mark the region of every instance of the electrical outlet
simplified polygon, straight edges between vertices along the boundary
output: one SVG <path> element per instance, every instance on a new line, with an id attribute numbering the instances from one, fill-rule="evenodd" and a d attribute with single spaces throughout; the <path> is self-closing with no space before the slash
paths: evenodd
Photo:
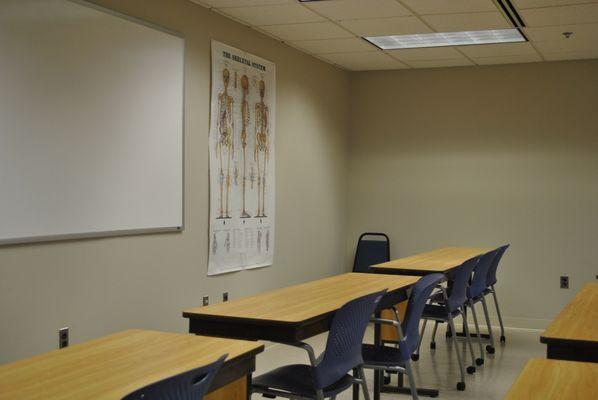
<path id="1" fill-rule="evenodd" d="M 567 276 L 561 276 L 560 279 L 560 288 L 563 289 L 568 289 L 569 287 L 569 277 Z"/>
<path id="2" fill-rule="evenodd" d="M 68 326 L 63 328 L 59 329 L 59 348 L 63 348 L 68 347 L 69 343 L 69 330 Z"/>
<path id="3" fill-rule="evenodd" d="M 227 302 L 229 298 L 229 293 L 227 292 L 223 292 L 222 299 L 223 297 L 223 302 Z"/>
<path id="4" fill-rule="evenodd" d="M 208 306 L 209 304 L 209 296 L 204 296 L 203 299 L 203 306 Z"/>

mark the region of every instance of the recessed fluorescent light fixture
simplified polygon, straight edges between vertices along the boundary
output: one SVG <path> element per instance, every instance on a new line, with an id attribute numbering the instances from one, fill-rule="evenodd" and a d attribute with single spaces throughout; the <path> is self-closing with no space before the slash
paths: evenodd
<path id="1" fill-rule="evenodd" d="M 435 47 L 450 46 L 458 46 L 482 44 L 510 43 L 517 42 L 525 42 L 527 40 L 518 29 L 502 29 L 498 30 L 488 30 L 418 34 L 404 35 L 380 36 L 363 37 L 368 41 L 381 49 L 386 50 Z"/>

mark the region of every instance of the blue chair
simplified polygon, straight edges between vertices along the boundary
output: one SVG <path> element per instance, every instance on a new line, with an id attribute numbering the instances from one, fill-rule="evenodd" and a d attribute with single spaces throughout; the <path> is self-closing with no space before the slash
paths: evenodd
<path id="1" fill-rule="evenodd" d="M 338 394 L 355 384 L 361 384 L 365 399 L 369 400 L 369 394 L 363 370 L 363 363 L 361 347 L 367 325 L 380 300 L 385 295 L 386 290 L 355 299 L 343 305 L 335 315 L 332 321 L 325 350 L 320 356 L 316 357 L 313 349 L 308 344 L 301 342 L 288 344 L 307 350 L 311 365 L 297 364 L 280 367 L 255 378 L 252 385 L 254 393 L 260 393 L 267 397 L 277 396 L 292 399 L 309 399 L 322 400 L 326 398 L 334 399 Z M 357 376 L 352 376 L 347 373 L 353 369 L 357 371 Z"/>
<path id="2" fill-rule="evenodd" d="M 395 372 L 406 373 L 409 379 L 410 388 L 413 400 L 417 400 L 417 388 L 410 362 L 411 356 L 416 349 L 420 340 L 419 331 L 419 323 L 425 305 L 435 287 L 446 278 L 441 274 L 430 274 L 420 279 L 413 287 L 408 302 L 404 322 L 399 324 L 399 318 L 394 307 L 395 320 L 372 318 L 371 323 L 391 325 L 396 327 L 399 340 L 398 348 L 379 345 L 363 344 L 362 351 L 364 363 L 364 368 L 389 372 Z"/>
<path id="3" fill-rule="evenodd" d="M 439 323 L 448 323 L 452 333 L 456 332 L 454 324 L 454 318 L 458 316 L 462 316 L 464 329 L 466 334 L 466 340 L 469 348 L 472 361 L 472 365 L 467 367 L 467 373 L 472 374 L 476 371 L 475 362 L 475 356 L 468 327 L 466 315 L 464 308 L 467 301 L 467 290 L 472 272 L 479 261 L 479 257 L 475 257 L 465 262 L 460 266 L 451 271 L 447 277 L 449 281 L 450 295 L 444 287 L 440 286 L 441 296 L 432 296 L 432 301 L 425 305 L 422 315 L 424 322 L 420 336 L 420 340 L 417 351 L 412 355 L 412 360 L 417 361 L 419 358 L 419 350 L 426 326 L 428 320 L 433 320 L 435 323 L 431 348 L 435 350 L 435 343 L 434 339 Z M 457 389 L 461 391 L 465 390 L 466 386 L 464 379 L 465 372 L 458 347 L 455 335 L 451 335 L 457 358 L 459 364 L 461 380 L 457 383 Z"/>
<path id="4" fill-rule="evenodd" d="M 390 252 L 389 237 L 383 233 L 365 232 L 359 237 L 354 260 L 353 272 L 370 272 L 369 268 L 370 266 L 390 261 Z M 373 237 L 378 237 L 383 239 L 372 240 Z"/>
<path id="5" fill-rule="evenodd" d="M 482 338 L 479 327 L 475 306 L 478 302 L 482 302 L 485 318 L 489 332 L 490 345 L 485 348 L 491 354 L 495 353 L 493 345 L 494 341 L 486 302 L 484 297 L 484 293 L 487 288 L 488 273 L 499 250 L 494 250 L 482 255 L 478 263 L 474 269 L 473 277 L 467 291 L 467 298 L 466 311 L 468 307 L 471 309 L 477 334 L 481 357 L 475 360 L 477 365 L 482 365 L 484 362 L 484 352 L 482 342 Z"/>
<path id="6" fill-rule="evenodd" d="M 208 391 L 211 384 L 214 378 L 227 356 L 223 355 L 216 361 L 208 365 L 197 368 L 159 381 L 138 389 L 122 398 L 122 400 L 201 400 Z"/>
<path id="7" fill-rule="evenodd" d="M 501 343 L 505 343 L 506 339 L 504 331 L 504 327 L 495 289 L 494 285 L 496 284 L 497 280 L 496 274 L 498 266 L 504 254 L 510 245 L 508 244 L 498 248 L 497 253 L 488 272 L 488 276 L 486 284 L 487 288 L 484 292 L 484 297 L 491 293 L 493 296 L 501 331 L 500 340 Z"/>

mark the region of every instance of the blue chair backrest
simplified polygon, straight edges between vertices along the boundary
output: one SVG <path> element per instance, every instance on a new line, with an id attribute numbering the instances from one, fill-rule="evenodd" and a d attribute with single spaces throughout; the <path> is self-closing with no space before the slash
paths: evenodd
<path id="1" fill-rule="evenodd" d="M 420 339 L 419 328 L 419 324 L 424 307 L 433 290 L 444 278 L 444 274 L 430 274 L 421 278 L 412 288 L 407 307 L 404 319 L 402 323 L 403 339 L 399 342 L 399 346 L 401 361 L 407 360 L 416 349 Z"/>
<path id="2" fill-rule="evenodd" d="M 468 291 L 468 298 L 475 298 L 481 295 L 486 290 L 487 286 L 488 273 L 497 254 L 500 249 L 496 249 L 482 255 L 478 263 L 474 269 L 474 275 L 469 286 Z"/>
<path id="3" fill-rule="evenodd" d="M 353 272 L 370 272 L 368 268 L 372 265 L 378 264 L 390 261 L 390 252 L 389 239 L 387 235 L 383 233 L 369 233 L 364 233 L 359 237 L 354 261 Z M 363 238 L 367 236 L 370 237 L 376 236 L 384 238 L 384 240 L 368 240 Z"/>
<path id="4" fill-rule="evenodd" d="M 498 252 L 494 259 L 487 275 L 487 281 L 486 283 L 487 287 L 494 285 L 497 281 L 496 274 L 499 263 L 504 254 L 510 245 L 508 244 L 497 248 Z"/>
<path id="5" fill-rule="evenodd" d="M 450 292 L 447 305 L 450 312 L 453 312 L 463 305 L 467 300 L 467 289 L 469 285 L 469 280 L 473 270 L 479 261 L 480 257 L 478 256 L 465 261 L 462 265 L 451 271 L 448 277 L 450 281 Z"/>
<path id="6" fill-rule="evenodd" d="M 363 363 L 362 354 L 362 344 L 365 331 L 371 317 L 375 310 L 380 299 L 385 295 L 386 290 L 355 299 L 342 306 L 336 313 L 332 322 L 323 356 L 320 363 L 313 370 L 315 389 L 322 389 L 336 382 L 352 369 Z"/>
<path id="7" fill-rule="evenodd" d="M 216 374 L 227 356 L 223 355 L 216 361 L 210 364 L 173 376 L 151 384 L 137 390 L 125 396 L 122 400 L 201 400 L 208 391 L 211 384 Z"/>

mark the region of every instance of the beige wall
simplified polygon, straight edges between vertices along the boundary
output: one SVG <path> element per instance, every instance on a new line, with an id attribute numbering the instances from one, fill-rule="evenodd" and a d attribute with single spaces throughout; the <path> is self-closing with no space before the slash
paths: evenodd
<path id="1" fill-rule="evenodd" d="M 598 60 L 586 61 L 479 67 L 357 73 L 351 79 L 352 113 L 350 147 L 348 235 L 347 255 L 350 260 L 358 233 L 369 230 L 390 232 L 393 257 L 402 256 L 446 245 L 496 246 L 511 242 L 512 247 L 505 257 L 498 288 L 508 325 L 524 327 L 541 327 L 569 300 L 585 281 L 593 280 L 598 268 L 594 249 L 598 244 Z M 570 275 L 571 290 L 559 290 L 559 275 Z"/>
<path id="2" fill-rule="evenodd" d="M 149 328 L 184 332 L 188 326 L 180 314 L 183 308 L 200 304 L 203 294 L 219 301 L 223 291 L 228 290 L 233 298 L 338 273 L 345 267 L 338 255 L 345 252 L 346 185 L 348 110 L 348 73 L 321 62 L 186 0 L 100 0 L 100 4 L 181 32 L 186 38 L 186 133 L 185 197 L 186 231 L 181 234 L 164 234 L 6 247 L 0 248 L 0 363 L 57 348 L 57 329 L 70 325 L 72 343 L 128 328 Z M 276 183 L 277 213 L 275 266 L 268 268 L 208 278 L 206 274 L 208 236 L 208 128 L 210 81 L 210 38 L 230 44 L 275 62 L 277 66 L 277 104 Z"/>

